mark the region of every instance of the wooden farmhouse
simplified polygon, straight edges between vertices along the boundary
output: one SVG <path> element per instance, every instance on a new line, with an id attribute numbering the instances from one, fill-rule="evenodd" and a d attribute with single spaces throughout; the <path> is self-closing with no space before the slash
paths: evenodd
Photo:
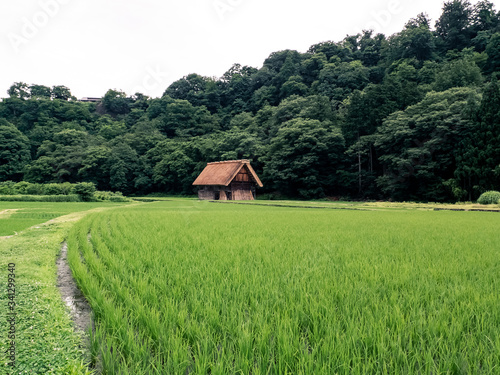
<path id="1" fill-rule="evenodd" d="M 255 187 L 263 187 L 262 183 L 251 166 L 249 160 L 233 160 L 229 161 L 224 161 L 208 163 L 205 168 L 193 183 L 193 185 L 202 187 L 198 193 L 199 199 L 208 200 L 255 200 Z"/>

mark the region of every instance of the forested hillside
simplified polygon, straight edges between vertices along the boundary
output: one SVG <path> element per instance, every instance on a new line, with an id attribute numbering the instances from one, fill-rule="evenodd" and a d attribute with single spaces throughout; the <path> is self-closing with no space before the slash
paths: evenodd
<path id="1" fill-rule="evenodd" d="M 276 193 L 291 197 L 314 198 L 329 196 L 378 199 L 446 201 L 475 200 L 483 191 L 500 188 L 500 92 L 497 74 L 500 70 L 500 14 L 491 2 L 484 0 L 473 5 L 463 0 L 445 2 L 442 14 L 435 23 L 422 13 L 409 21 L 401 32 L 390 36 L 364 31 L 337 42 L 329 41 L 314 45 L 305 53 L 289 50 L 272 53 L 259 68 L 234 64 L 220 79 L 191 74 L 172 83 L 161 98 L 151 98 L 139 93 L 130 97 L 118 90 L 109 90 L 98 104 L 78 101 L 65 86 L 47 87 L 16 82 L 8 90 L 8 97 L 0 101 L 0 181 L 59 182 L 94 182 L 100 190 L 117 190 L 126 194 L 159 192 L 193 194 L 192 182 L 208 161 L 249 158 L 265 186 L 261 192 Z"/>

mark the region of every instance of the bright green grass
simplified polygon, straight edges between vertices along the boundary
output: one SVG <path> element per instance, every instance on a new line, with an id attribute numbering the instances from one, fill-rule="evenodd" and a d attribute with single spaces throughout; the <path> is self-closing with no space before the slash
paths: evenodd
<path id="1" fill-rule="evenodd" d="M 75 212 L 83 211 L 98 207 L 106 206 L 110 207 L 124 204 L 123 203 L 93 202 L 5 202 L 0 202 L 0 236 L 12 235 L 20 231 L 30 227 L 47 221 L 56 217 Z M 5 210 L 14 210 L 18 210 L 11 213 L 1 214 Z"/>
<path id="2" fill-rule="evenodd" d="M 217 204 L 187 201 L 159 202 L 87 216 L 72 228 L 68 242 L 70 263 L 78 281 L 94 309 L 96 322 L 92 353 L 99 368 L 110 374 L 233 374 L 491 374 L 500 372 L 500 297 L 500 237 L 498 233 L 500 215 L 496 213 L 412 211 L 346 211 Z"/>
<path id="3" fill-rule="evenodd" d="M 500 211 L 500 204 L 496 205 L 485 205 L 475 204 L 471 202 L 444 203 L 422 202 L 377 202 L 373 201 L 369 202 L 357 201 L 298 201 L 276 200 L 258 200 L 254 201 L 235 202 L 231 201 L 219 201 L 218 204 L 244 204 L 263 205 L 276 206 L 299 207 L 309 207 L 335 209 L 368 210 L 437 210 L 441 209 L 466 211 L 479 209 L 484 210 L 491 210 Z"/>
<path id="4" fill-rule="evenodd" d="M 86 356 L 82 336 L 74 331 L 69 313 L 61 298 L 61 294 L 56 286 L 57 277 L 56 258 L 71 226 L 87 213 L 80 211 L 96 208 L 96 210 L 116 207 L 116 204 L 102 203 L 45 203 L 23 202 L 0 202 L 0 210 L 19 208 L 18 212 L 27 214 L 26 220 L 14 221 L 19 225 L 11 227 L 24 231 L 10 238 L 0 238 L 0 278 L 1 282 L 0 305 L 0 316 L 2 320 L 0 327 L 0 374 L 37 374 L 42 375 L 51 374 L 64 375 L 91 374 L 84 363 Z M 8 336 L 6 320 L 8 309 L 7 280 L 9 262 L 15 264 L 16 315 L 16 366 L 14 370 L 7 366 L 9 360 L 5 353 L 8 347 Z M 9 218 L 0 219 L 0 228 L 16 217 L 13 215 Z M 43 223 L 52 218 L 71 212 L 71 214 L 56 218 L 47 223 Z M 24 229 L 33 224 L 37 226 Z"/>

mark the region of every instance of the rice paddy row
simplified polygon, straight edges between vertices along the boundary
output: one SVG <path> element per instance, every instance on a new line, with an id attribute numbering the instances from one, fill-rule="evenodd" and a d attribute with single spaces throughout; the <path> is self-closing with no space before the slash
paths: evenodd
<path id="1" fill-rule="evenodd" d="M 199 374 L 331 374 L 426 373 L 441 374 L 494 373 L 499 371 L 500 355 L 500 301 L 498 297 L 500 264 L 499 216 L 495 213 L 408 211 L 347 211 L 213 204 L 185 200 L 149 203 L 87 216 L 73 227 L 68 239 L 68 257 L 76 279 L 94 310 L 96 326 L 92 339 L 92 357 L 97 368 L 108 374 L 194 373 Z"/>
<path id="2" fill-rule="evenodd" d="M 103 206 L 113 207 L 120 203 L 106 202 L 34 202 L 0 201 L 0 236 L 9 236 L 26 229 L 32 226 L 46 222 L 51 219 L 70 213 L 83 211 Z"/>

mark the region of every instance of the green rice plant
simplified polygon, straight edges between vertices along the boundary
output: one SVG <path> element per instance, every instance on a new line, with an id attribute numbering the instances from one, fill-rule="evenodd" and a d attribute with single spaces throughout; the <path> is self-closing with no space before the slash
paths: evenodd
<path id="1" fill-rule="evenodd" d="M 61 249 L 61 245 L 74 221 L 86 213 L 75 213 L 99 207 L 113 207 L 115 204 L 80 203 L 0 202 L 0 234 L 12 222 L 15 229 L 17 225 L 23 229 L 18 235 L 0 239 L 0 257 L 6 281 L 8 263 L 14 263 L 15 267 L 16 359 L 15 370 L 8 367 L 9 358 L 6 350 L 0 351 L 0 360 L 2 365 L 1 374 L 50 374 L 78 375 L 94 373 L 86 367 L 88 362 L 82 343 L 83 336 L 75 331 L 67 307 L 61 299 L 61 294 L 56 285 L 56 258 Z M 0 294 L 0 316 L 5 317 L 11 312 L 8 302 L 12 301 L 7 293 L 7 283 L 5 282 L 4 292 Z M 3 323 L 0 327 L 0 337 L 8 338 L 8 325 Z M 97 290 L 90 288 L 85 292 L 95 294 Z M 67 217 L 50 220 L 69 213 Z M 76 241 L 71 237 L 72 244 L 77 245 Z M 36 224 L 40 224 L 30 228 L 23 228 Z"/>
<path id="2" fill-rule="evenodd" d="M 109 202 L 105 203 L 91 202 L 38 202 L 16 201 L 0 201 L 0 236 L 8 236 L 13 235 L 32 226 L 46 222 L 59 216 L 75 212 L 83 211 L 102 206 L 113 207 L 119 204 Z"/>
<path id="3" fill-rule="evenodd" d="M 200 204 L 190 199 L 137 205 L 88 216 L 73 227 L 68 240 L 70 262 L 76 279 L 94 309 L 97 331 L 92 351 L 104 373 L 209 373 L 296 374 L 437 373 L 496 373 L 500 362 L 500 341 L 497 330 L 500 313 L 498 285 L 500 239 L 497 234 L 500 217 L 497 213 L 400 210 L 384 211 L 317 210 L 300 208 L 221 204 Z"/>

